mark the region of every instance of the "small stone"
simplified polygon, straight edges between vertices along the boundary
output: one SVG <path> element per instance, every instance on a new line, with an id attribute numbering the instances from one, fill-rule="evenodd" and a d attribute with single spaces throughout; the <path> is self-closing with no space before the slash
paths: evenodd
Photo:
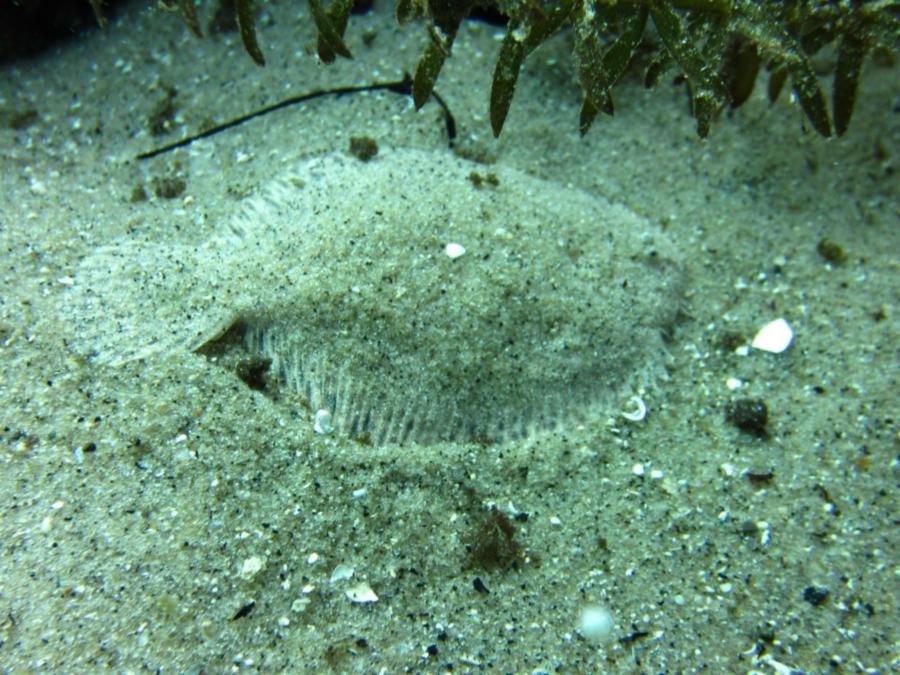
<path id="1" fill-rule="evenodd" d="M 251 600 L 239 608 L 232 617 L 232 620 L 235 620 L 249 616 L 249 615 L 255 607 L 256 603 L 255 601 Z"/>
<path id="2" fill-rule="evenodd" d="M 807 602 L 814 606 L 819 606 L 823 604 L 829 595 L 829 591 L 827 588 L 814 586 L 808 586 L 803 593 L 803 599 Z"/>
<path id="3" fill-rule="evenodd" d="M 377 141 L 370 137 L 351 137 L 350 142 L 350 153 L 363 162 L 367 162 L 378 154 L 378 146 Z"/>
<path id="4" fill-rule="evenodd" d="M 130 202 L 135 203 L 147 201 L 149 197 L 143 185 L 136 185 L 133 189 L 129 199 Z"/>
<path id="5" fill-rule="evenodd" d="M 743 386 L 743 382 L 740 378 L 730 377 L 726 381 L 726 386 L 729 390 L 733 391 L 738 389 Z"/>
<path id="6" fill-rule="evenodd" d="M 826 261 L 834 265 L 841 265 L 847 260 L 847 256 L 843 248 L 838 244 L 828 239 L 824 238 L 818 242 L 816 249 L 818 254 Z"/>
<path id="7" fill-rule="evenodd" d="M 445 252 L 448 257 L 452 259 L 456 259 L 460 257 L 465 254 L 466 250 L 463 245 L 453 242 L 449 242 L 445 247 Z"/>

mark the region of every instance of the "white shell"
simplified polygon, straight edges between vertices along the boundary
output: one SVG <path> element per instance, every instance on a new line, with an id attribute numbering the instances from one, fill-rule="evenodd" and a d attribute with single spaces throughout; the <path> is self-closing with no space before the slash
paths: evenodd
<path id="1" fill-rule="evenodd" d="M 755 349 L 771 353 L 782 353 L 789 347 L 794 337 L 794 333 L 792 329 L 785 319 L 780 318 L 767 324 L 757 333 L 750 345 Z"/>

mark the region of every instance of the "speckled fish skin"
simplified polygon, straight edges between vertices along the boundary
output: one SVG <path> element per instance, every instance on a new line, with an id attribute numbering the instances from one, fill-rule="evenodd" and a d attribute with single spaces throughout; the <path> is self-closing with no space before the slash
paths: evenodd
<path id="1" fill-rule="evenodd" d="M 216 236 L 199 248 L 120 243 L 99 250 L 79 271 L 66 308 L 74 347 L 100 364 L 112 365 L 200 347 L 240 321 L 246 350 L 269 358 L 283 390 L 281 397 L 314 411 L 329 410 L 336 431 L 377 443 L 500 440 L 519 438 L 580 419 L 622 394 L 622 389 L 659 365 L 664 353 L 662 335 L 671 329 L 680 306 L 685 281 L 672 245 L 657 226 L 620 205 L 498 165 L 481 166 L 443 151 L 389 149 L 367 162 L 337 153 L 304 160 L 244 203 Z M 446 254 L 447 243 L 461 244 L 466 253 L 455 258 Z M 497 185 L 472 177 L 494 174 Z"/>

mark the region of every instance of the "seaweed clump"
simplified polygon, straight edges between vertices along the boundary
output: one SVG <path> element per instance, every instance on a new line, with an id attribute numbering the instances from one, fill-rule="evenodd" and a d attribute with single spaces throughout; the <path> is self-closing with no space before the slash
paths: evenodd
<path id="1" fill-rule="evenodd" d="M 677 70 L 689 86 L 691 107 L 700 137 L 707 137 L 713 118 L 726 107 L 738 107 L 748 99 L 760 71 L 769 71 L 769 98 L 774 102 L 788 81 L 813 128 L 824 137 L 832 135 L 832 124 L 811 58 L 828 44 L 838 43 L 832 90 L 833 127 L 839 136 L 847 130 L 856 99 L 861 70 L 866 56 L 876 49 L 896 52 L 900 27 L 900 4 L 888 1 L 808 1 L 762 2 L 751 0 L 559 0 L 499 0 L 498 9 L 510 18 L 494 71 L 489 115 L 495 136 L 501 134 L 521 68 L 528 55 L 554 33 L 568 27 L 574 32 L 574 56 L 584 97 L 580 118 L 580 131 L 585 134 L 599 113 L 614 114 L 612 89 L 639 57 L 650 59 L 643 78 L 648 87 L 655 85 L 669 70 Z M 444 3 L 439 0 L 399 0 L 398 17 L 401 21 L 416 13 L 406 8 L 411 5 L 427 18 L 432 39 L 418 63 L 413 94 L 417 106 L 423 105 L 451 46 L 461 16 L 472 8 L 468 0 Z"/>
<path id="2" fill-rule="evenodd" d="M 415 70 L 412 93 L 416 108 L 422 107 L 429 99 L 463 20 L 476 9 L 494 11 L 507 18 L 507 29 L 494 70 L 490 102 L 490 120 L 495 137 L 500 135 L 514 96 L 518 76 L 528 55 L 555 33 L 570 29 L 574 36 L 573 58 L 584 97 L 580 117 L 580 132 L 586 134 L 599 113 L 614 114 L 613 88 L 625 73 L 640 63 L 644 68 L 644 83 L 651 88 L 672 70 L 688 85 L 691 108 L 699 136 L 707 137 L 711 123 L 724 108 L 736 108 L 748 99 L 761 71 L 768 72 L 768 97 L 774 102 L 788 83 L 813 128 L 824 137 L 846 132 L 855 106 L 862 67 L 867 57 L 879 51 L 892 59 L 900 41 L 900 3 L 894 0 L 397 0 L 396 15 L 399 22 L 424 20 L 430 38 Z M 308 0 L 318 32 L 318 54 L 325 63 L 353 56 L 343 39 L 355 0 Z M 260 65 L 266 63 L 256 38 L 252 0 L 234 0 L 237 22 L 246 51 Z M 811 58 L 830 44 L 836 49 L 831 90 L 831 115 Z M 192 0 L 164 0 L 178 7 L 192 31 L 201 33 Z M 89 0 L 97 10 L 100 0 Z"/>
<path id="3" fill-rule="evenodd" d="M 516 529 L 508 517 L 493 505 L 479 524 L 466 548 L 468 557 L 468 563 L 467 567 L 487 570 L 496 569 L 506 570 L 518 566 L 524 559 L 523 550 L 515 539 Z"/>

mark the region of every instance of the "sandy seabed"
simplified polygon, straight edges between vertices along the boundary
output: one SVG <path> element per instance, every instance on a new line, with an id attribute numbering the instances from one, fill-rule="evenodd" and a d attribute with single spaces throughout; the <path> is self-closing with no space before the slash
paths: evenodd
<path id="1" fill-rule="evenodd" d="M 347 40 L 357 59 L 323 67 L 308 53 L 316 38 L 305 5 L 267 4 L 258 33 L 269 64 L 255 67 L 233 34 L 196 39 L 175 15 L 135 4 L 116 17 L 105 34 L 96 32 L 35 59 L 6 65 L 0 77 L 0 110 L 38 113 L 28 126 L 0 129 L 0 412 L 0 534 L 0 666 L 6 671 L 220 672 L 241 669 L 301 672 L 776 672 L 780 664 L 808 672 L 887 672 L 898 666 L 898 304 L 897 73 L 870 65 L 849 134 L 827 142 L 810 133 L 788 96 L 771 109 L 761 88 L 745 106 L 717 122 L 708 141 L 697 140 L 682 88 L 668 83 L 649 93 L 632 81 L 616 89 L 617 117 L 600 119 L 585 138 L 578 138 L 579 93 L 574 83 L 567 35 L 561 35 L 530 57 L 501 139 L 492 139 L 486 110 L 498 28 L 466 24 L 437 86 L 457 118 L 459 153 L 595 194 L 639 213 L 679 245 L 688 281 L 683 317 L 668 342 L 664 373 L 638 392 L 648 409 L 644 420 L 628 421 L 629 397 L 581 424 L 511 444 L 461 443 L 380 447 L 314 432 L 310 411 L 246 385 L 219 355 L 183 352 L 112 368 L 89 362 L 71 348 L 76 328 L 59 311 L 83 260 L 105 244 L 125 240 L 188 246 L 207 241 L 237 207 L 288 164 L 318 153 L 347 151 L 351 136 L 371 136 L 381 146 L 448 150 L 441 109 L 431 103 L 417 114 L 405 97 L 385 92 L 318 100 L 270 115 L 175 152 L 136 162 L 136 154 L 268 103 L 309 90 L 397 78 L 414 66 L 426 38 L 421 26 L 397 27 L 386 10 L 351 19 Z M 794 343 L 780 355 L 742 349 L 763 325 L 782 316 L 794 327 Z M 764 400 L 769 418 L 764 434 L 747 433 L 725 419 L 732 403 L 744 399 Z M 614 624 L 607 640 L 591 641 L 580 632 L 580 612 L 588 606 L 608 607 Z M 170 131 L 152 136 L 152 121 L 169 97 L 176 108 Z M 819 251 L 824 240 L 844 249 L 846 261 L 830 264 Z"/>

